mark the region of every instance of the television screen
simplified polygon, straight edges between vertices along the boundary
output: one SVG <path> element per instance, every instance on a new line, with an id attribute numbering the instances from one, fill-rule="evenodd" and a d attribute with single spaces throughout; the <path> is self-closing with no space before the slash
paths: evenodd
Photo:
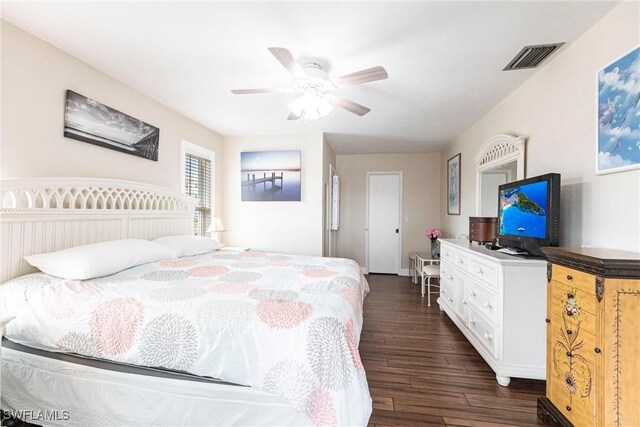
<path id="1" fill-rule="evenodd" d="M 509 235 L 545 239 L 546 237 L 547 209 L 548 181 L 545 180 L 536 182 L 504 188 L 500 188 L 499 203 L 500 226 L 499 235 Z"/>

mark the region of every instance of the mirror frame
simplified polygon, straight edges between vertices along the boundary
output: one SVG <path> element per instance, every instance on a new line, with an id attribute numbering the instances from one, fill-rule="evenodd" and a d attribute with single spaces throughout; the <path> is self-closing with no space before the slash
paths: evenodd
<path id="1" fill-rule="evenodd" d="M 520 180 L 525 178 L 525 141 L 523 137 L 505 134 L 501 134 L 492 137 L 484 143 L 474 160 L 476 167 L 476 215 L 481 215 L 481 199 L 482 177 L 483 172 L 488 171 L 515 161 L 516 163 L 516 175 L 515 180 Z"/>

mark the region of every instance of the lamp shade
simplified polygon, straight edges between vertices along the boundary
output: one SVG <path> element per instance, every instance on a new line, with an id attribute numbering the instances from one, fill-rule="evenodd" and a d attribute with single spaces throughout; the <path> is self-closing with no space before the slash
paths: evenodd
<path id="1" fill-rule="evenodd" d="M 222 232 L 226 231 L 223 224 L 221 219 L 217 217 L 213 217 L 215 218 L 212 218 L 212 222 L 211 225 L 207 230 L 208 233 L 218 232 Z"/>
<path id="2" fill-rule="evenodd" d="M 306 93 L 293 101 L 288 106 L 291 112 L 305 119 L 314 120 L 318 119 L 327 115 L 333 110 L 333 106 L 325 99 L 317 95 L 310 93 Z"/>

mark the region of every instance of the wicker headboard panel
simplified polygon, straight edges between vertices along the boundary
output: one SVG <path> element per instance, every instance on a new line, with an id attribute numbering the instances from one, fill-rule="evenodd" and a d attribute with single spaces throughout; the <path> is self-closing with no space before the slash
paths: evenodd
<path id="1" fill-rule="evenodd" d="M 146 184 L 115 180 L 80 178 L 32 178 L 28 179 L 8 179 L 0 181 L 0 284 L 10 279 L 36 270 L 23 260 L 24 255 L 58 250 L 74 246 L 111 240 L 129 238 L 153 239 L 161 236 L 192 233 L 195 200 L 176 191 Z"/>

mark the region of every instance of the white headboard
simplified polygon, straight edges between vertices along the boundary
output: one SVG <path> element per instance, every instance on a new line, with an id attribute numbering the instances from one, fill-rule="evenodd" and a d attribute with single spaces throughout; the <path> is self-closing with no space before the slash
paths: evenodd
<path id="1" fill-rule="evenodd" d="M 115 180 L 84 178 L 29 178 L 25 179 L 6 179 L 0 181 L 0 284 L 10 279 L 36 270 L 23 260 L 24 255 L 54 251 L 74 246 L 118 239 L 131 238 L 152 239 L 166 235 L 191 234 L 193 229 L 193 215 L 195 200 L 176 191 L 142 183 Z"/>

